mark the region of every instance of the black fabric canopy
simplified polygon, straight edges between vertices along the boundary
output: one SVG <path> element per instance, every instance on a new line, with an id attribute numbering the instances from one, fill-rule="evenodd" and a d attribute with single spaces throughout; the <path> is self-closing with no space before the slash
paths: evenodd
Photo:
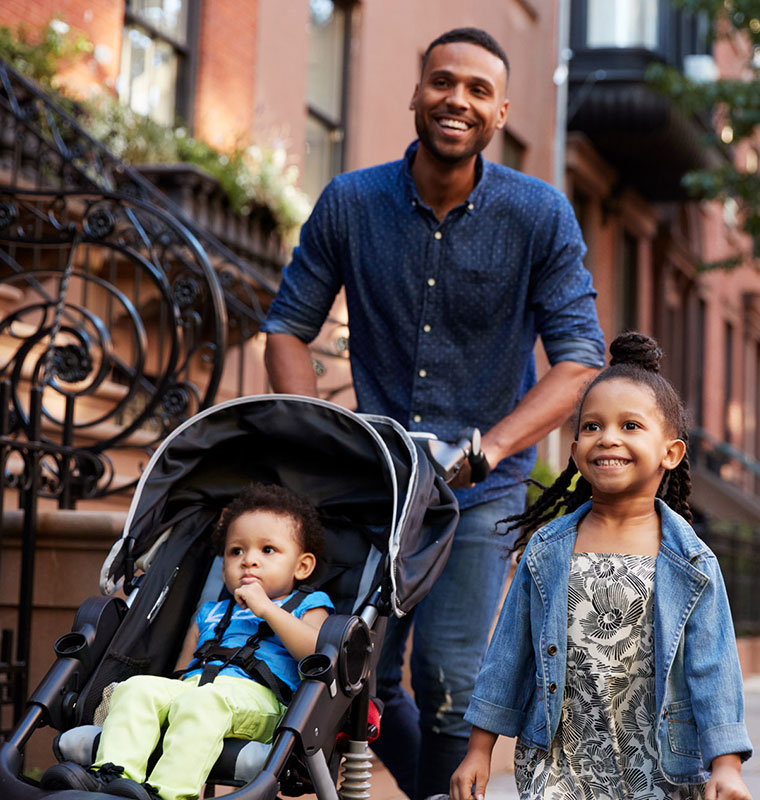
<path id="1" fill-rule="evenodd" d="M 250 481 L 278 483 L 307 496 L 317 508 L 328 533 L 325 562 L 315 582 L 326 586 L 336 574 L 352 570 L 357 578 L 370 551 L 383 554 L 380 564 L 392 580 L 392 604 L 398 616 L 407 613 L 427 592 L 445 564 L 458 515 L 456 500 L 417 444 L 398 424 L 388 418 L 358 415 L 325 401 L 295 396 L 273 394 L 236 399 L 205 410 L 183 424 L 168 437 L 150 460 L 134 494 L 122 539 L 115 545 L 103 567 L 100 584 L 106 593 L 114 591 L 123 577 L 127 542 L 135 559 L 150 549 L 165 530 L 184 530 L 188 527 L 210 529 L 224 506 Z M 345 583 L 337 592 L 352 593 Z"/>

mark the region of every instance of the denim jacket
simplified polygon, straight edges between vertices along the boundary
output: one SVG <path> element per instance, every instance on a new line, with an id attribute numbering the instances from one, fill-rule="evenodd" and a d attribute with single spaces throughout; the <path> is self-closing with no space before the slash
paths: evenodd
<path id="1" fill-rule="evenodd" d="M 707 780 L 713 757 L 736 752 L 745 761 L 753 751 L 743 719 L 742 681 L 729 606 L 717 559 L 682 517 L 658 499 L 655 506 L 661 518 L 662 540 L 655 567 L 654 610 L 655 685 L 659 766 L 665 777 L 673 783 L 698 783 Z M 519 563 L 477 681 L 465 719 L 476 726 L 505 736 L 518 736 L 526 744 L 548 751 L 561 719 L 566 667 L 569 565 L 580 519 L 591 509 L 588 502 L 574 512 L 553 521 L 533 534 Z"/>

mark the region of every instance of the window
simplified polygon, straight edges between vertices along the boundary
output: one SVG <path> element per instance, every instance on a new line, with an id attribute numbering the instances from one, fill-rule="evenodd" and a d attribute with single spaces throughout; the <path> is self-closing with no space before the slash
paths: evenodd
<path id="1" fill-rule="evenodd" d="M 306 147 L 303 175 L 303 184 L 306 191 L 314 200 L 332 177 L 343 170 L 344 161 L 345 120 L 347 89 L 347 70 L 350 35 L 350 5 L 334 0 L 310 0 L 310 29 L 308 61 Z"/>
<path id="2" fill-rule="evenodd" d="M 522 171 L 526 148 L 518 139 L 506 130 L 503 130 L 502 141 L 501 163 L 506 166 L 519 171 Z"/>
<path id="3" fill-rule="evenodd" d="M 591 202 L 590 198 L 583 192 L 574 186 L 572 193 L 571 202 L 587 248 L 587 251 L 584 257 L 584 264 L 591 274 L 594 275 L 594 266 L 592 257 L 593 241 L 593 235 L 594 231 L 591 222 L 591 213 L 590 215 Z"/>
<path id="4" fill-rule="evenodd" d="M 194 0 L 127 0 L 122 44 L 121 67 L 117 87 L 120 100 L 137 112 L 166 125 L 174 125 L 178 116 L 189 119 L 191 96 L 189 89 L 190 56 L 189 47 L 191 21 L 197 17 Z"/>
<path id="5" fill-rule="evenodd" d="M 588 10 L 587 45 L 592 48 L 609 47 L 644 47 L 655 50 L 658 43 L 658 0 L 588 0 Z"/>
<path id="6" fill-rule="evenodd" d="M 724 332 L 724 438 L 724 442 L 731 443 L 732 438 L 731 433 L 731 411 L 733 395 L 732 391 L 733 381 L 733 341 L 734 329 L 732 323 L 726 322 Z"/>
<path id="7" fill-rule="evenodd" d="M 638 239 L 627 231 L 623 231 L 623 235 L 620 267 L 621 271 L 620 290 L 621 330 L 638 330 L 638 264 L 639 250 Z"/>
<path id="8" fill-rule="evenodd" d="M 704 404 L 704 385 L 705 375 L 704 370 L 706 355 L 706 323 L 707 313 L 706 302 L 700 298 L 697 307 L 697 347 L 694 361 L 695 375 L 695 399 L 694 403 L 696 416 L 696 423 L 698 427 L 703 427 L 705 423 Z"/>
<path id="9" fill-rule="evenodd" d="M 754 411 L 755 415 L 755 441 L 754 454 L 756 462 L 760 462 L 760 341 L 755 346 L 755 407 Z M 755 482 L 755 493 L 760 495 L 760 476 L 756 475 Z"/>

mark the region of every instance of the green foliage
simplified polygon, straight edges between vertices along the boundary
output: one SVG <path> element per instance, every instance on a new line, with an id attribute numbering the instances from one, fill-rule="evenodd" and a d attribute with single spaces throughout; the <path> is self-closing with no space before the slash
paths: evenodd
<path id="1" fill-rule="evenodd" d="M 760 173 L 746 171 L 735 163 L 733 149 L 737 143 L 754 136 L 760 123 L 760 2 L 756 0 L 670 0 L 673 6 L 683 10 L 706 14 L 712 22 L 714 37 L 745 37 L 750 46 L 748 63 L 744 67 L 745 80 L 725 79 L 702 83 L 694 82 L 679 72 L 660 63 L 651 64 L 646 76 L 655 89 L 671 97 L 683 112 L 689 115 L 698 115 L 712 109 L 715 114 L 714 121 L 729 134 L 728 143 L 724 143 L 715 131 L 705 136 L 705 145 L 721 152 L 724 158 L 717 166 L 688 173 L 682 183 L 693 198 L 711 200 L 733 199 L 739 206 L 742 230 L 754 238 L 760 236 Z M 703 265 L 699 268 L 732 268 L 741 263 L 742 257 L 738 256 Z"/>
<path id="2" fill-rule="evenodd" d="M 758 5 L 758 0 L 671 0 L 671 4 L 676 8 L 697 13 L 706 14 L 709 19 L 713 21 L 721 20 L 728 24 L 728 28 L 737 32 L 744 31 L 753 45 L 760 45 L 760 25 L 758 21 L 760 17 L 760 9 Z M 721 35 L 721 31 L 719 27 L 715 29 L 715 35 Z"/>
<path id="3" fill-rule="evenodd" d="M 189 135 L 185 129 L 164 126 L 134 111 L 105 91 L 75 105 L 62 88 L 56 88 L 55 77 L 61 69 L 92 50 L 92 46 L 82 34 L 72 34 L 67 25 L 59 20 L 52 20 L 36 37 L 20 26 L 15 32 L 6 27 L 0 27 L 0 57 L 53 94 L 57 102 L 78 116 L 80 125 L 117 157 L 129 164 L 149 164 L 187 162 L 200 168 L 218 180 L 229 200 L 231 208 L 238 213 L 247 214 L 258 207 L 267 209 L 280 236 L 291 243 L 312 208 L 306 195 L 296 187 L 298 172 L 296 167 L 288 164 L 287 152 L 282 144 L 267 148 L 258 146 L 238 147 L 226 154 Z"/>
<path id="4" fill-rule="evenodd" d="M 530 482 L 527 488 L 527 499 L 526 506 L 530 506 L 535 502 L 545 489 L 552 485 L 558 476 L 558 473 L 554 471 L 548 463 L 538 458 L 530 475 Z"/>
<path id="5" fill-rule="evenodd" d="M 55 75 L 64 68 L 92 50 L 92 45 L 83 33 L 72 31 L 66 23 L 54 17 L 38 34 L 31 32 L 23 25 L 19 25 L 15 31 L 6 26 L 0 27 L 0 57 L 7 61 L 18 71 L 34 80 L 47 89 L 53 88 Z"/>

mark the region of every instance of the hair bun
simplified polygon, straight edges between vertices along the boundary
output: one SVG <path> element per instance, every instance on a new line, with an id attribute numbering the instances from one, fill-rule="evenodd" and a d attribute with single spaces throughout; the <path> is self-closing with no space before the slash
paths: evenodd
<path id="1" fill-rule="evenodd" d="M 659 373 L 663 353 L 656 341 L 652 338 L 643 334 L 634 332 L 625 332 L 617 337 L 610 345 L 610 351 L 611 357 L 610 366 L 618 364 L 629 364 L 654 373 Z"/>

